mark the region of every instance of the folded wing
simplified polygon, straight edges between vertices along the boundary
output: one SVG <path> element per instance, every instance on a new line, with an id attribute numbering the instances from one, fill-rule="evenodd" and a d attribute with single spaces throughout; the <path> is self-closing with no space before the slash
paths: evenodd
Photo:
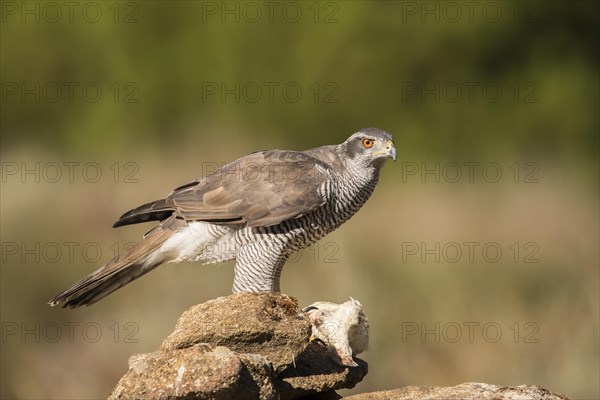
<path id="1" fill-rule="evenodd" d="M 253 227 L 275 225 L 287 219 L 298 217 L 324 204 L 326 200 L 322 189 L 329 176 L 329 167 L 323 162 L 307 154 L 301 152 L 273 150 L 254 153 L 224 166 L 214 173 L 200 180 L 191 182 L 176 189 L 166 198 L 143 205 L 122 215 L 113 227 L 155 220 L 163 220 L 173 214 L 188 221 L 197 220 L 223 224 L 240 224 Z"/>

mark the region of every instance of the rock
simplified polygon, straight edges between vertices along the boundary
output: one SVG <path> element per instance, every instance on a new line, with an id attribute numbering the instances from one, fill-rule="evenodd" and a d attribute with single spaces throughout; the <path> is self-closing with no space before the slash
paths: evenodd
<path id="1" fill-rule="evenodd" d="M 120 381 L 109 399 L 113 400 L 122 399 L 150 399 L 185 398 L 208 399 L 256 399 L 260 397 L 260 388 L 254 384 L 252 375 L 239 356 L 225 347 L 204 345 L 196 345 L 184 350 L 173 350 L 165 352 L 160 351 L 131 357 L 129 361 L 129 371 Z"/>
<path id="2" fill-rule="evenodd" d="M 409 386 L 393 390 L 360 394 L 347 397 L 344 399 L 351 400 L 411 400 L 415 399 L 426 400 L 569 400 L 566 396 L 552 392 L 539 386 L 529 385 L 523 385 L 510 387 L 494 385 L 483 383 L 464 383 L 459 385 L 451 387 L 423 387 Z"/>
<path id="3" fill-rule="evenodd" d="M 278 388 L 280 392 L 288 398 L 298 398 L 307 394 L 324 392 L 353 387 L 362 380 L 368 371 L 368 364 L 360 359 L 355 359 L 358 363 L 358 367 L 348 368 L 339 365 L 334 355 L 329 352 L 328 346 L 319 342 L 311 342 L 304 352 L 297 359 L 295 365 L 283 371 L 279 376 L 281 380 Z"/>
<path id="4" fill-rule="evenodd" d="M 291 400 L 306 396 L 319 396 L 310 398 L 325 400 L 340 398 L 333 390 L 354 387 L 367 374 L 368 366 L 364 361 L 357 359 L 358 367 L 349 368 L 338 365 L 325 345 L 317 341 L 311 341 L 312 327 L 305 313 L 300 310 L 296 300 L 285 295 L 272 293 L 242 293 L 216 299 L 190 308 L 179 318 L 174 332 L 163 342 L 159 351 L 135 356 L 130 358 L 128 371 L 111 394 L 110 399 L 238 399 Z"/>
<path id="5" fill-rule="evenodd" d="M 342 396 L 338 394 L 334 391 L 327 391 L 329 392 L 324 392 L 306 396 L 302 397 L 301 400 L 338 400 L 343 398 Z"/>
<path id="6" fill-rule="evenodd" d="M 307 316 L 298 306 L 296 300 L 285 295 L 273 293 L 242 293 L 216 299 L 190 308 L 179 318 L 174 332 L 163 342 L 159 351 L 130 357 L 128 371 L 118 383 L 109 400 L 147 399 L 278 400 L 338 400 L 342 398 L 334 390 L 354 387 L 369 372 L 367 363 L 355 357 L 356 367 L 344 367 L 323 341 L 311 340 L 312 326 Z M 569 400 L 565 397 L 536 386 L 503 387 L 481 383 L 465 383 L 452 387 L 405 387 L 394 390 L 362 394 L 346 397 L 350 400 L 403 400 L 414 399 L 431 400 L 435 399 L 544 400 Z"/>
<path id="7" fill-rule="evenodd" d="M 161 345 L 161 350 L 182 349 L 198 343 L 209 343 L 226 347 L 236 352 L 245 353 L 260 354 L 271 362 L 275 371 L 280 372 L 295 360 L 305 348 L 310 340 L 312 327 L 306 315 L 299 310 L 296 300 L 285 295 L 273 293 L 241 293 L 216 299 L 192 307 L 179 318 L 175 330 Z"/>

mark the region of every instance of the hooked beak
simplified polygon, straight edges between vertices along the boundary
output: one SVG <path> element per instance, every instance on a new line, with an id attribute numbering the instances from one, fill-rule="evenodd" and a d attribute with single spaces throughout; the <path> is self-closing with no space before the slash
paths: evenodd
<path id="1" fill-rule="evenodd" d="M 386 144 L 386 149 L 388 157 L 394 159 L 392 160 L 396 161 L 397 155 L 397 153 L 393 143 L 390 139 Z"/>

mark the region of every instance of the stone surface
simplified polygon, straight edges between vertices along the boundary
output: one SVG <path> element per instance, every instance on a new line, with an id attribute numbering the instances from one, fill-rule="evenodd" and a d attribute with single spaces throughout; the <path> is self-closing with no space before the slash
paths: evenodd
<path id="1" fill-rule="evenodd" d="M 158 399 L 181 400 L 186 399 L 247 400 L 337 400 L 342 397 L 334 390 L 354 387 L 369 372 L 367 363 L 355 357 L 356 367 L 341 367 L 323 342 L 311 339 L 312 327 L 305 313 L 300 310 L 295 299 L 282 294 L 266 293 L 244 293 L 219 298 L 190 308 L 178 320 L 175 331 L 163 342 L 159 351 L 130 357 L 128 371 L 119 382 L 109 399 Z M 349 400 L 476 400 L 566 400 L 566 397 L 536 386 L 505 387 L 481 383 L 465 383 L 452 387 L 405 387 L 394 390 L 368 393 L 345 397 Z"/>
<path id="2" fill-rule="evenodd" d="M 450 387 L 423 387 L 409 386 L 393 390 L 360 394 L 343 398 L 349 400 L 411 400 L 415 399 L 424 400 L 568 400 L 566 396 L 552 392 L 546 389 L 532 385 L 523 385 L 510 387 L 493 385 L 484 383 L 464 383 L 459 385 Z"/>
<path id="3" fill-rule="evenodd" d="M 364 361 L 357 359 L 358 367 L 344 367 L 337 364 L 326 346 L 318 341 L 311 341 L 311 325 L 305 313 L 300 310 L 295 300 L 285 295 L 270 293 L 242 293 L 216 299 L 190 308 L 179 318 L 174 332 L 163 342 L 159 351 L 130 357 L 129 370 L 119 382 L 110 397 L 111 400 L 124 399 L 237 399 L 290 400 L 306 397 L 324 400 L 341 398 L 333 390 L 354 387 L 366 375 L 368 368 Z"/>
<path id="4" fill-rule="evenodd" d="M 278 388 L 278 391 L 287 398 L 297 398 L 314 393 L 318 393 L 353 387 L 362 380 L 368 371 L 368 364 L 362 360 L 355 359 L 359 367 L 346 367 L 340 366 L 325 344 L 318 342 L 311 342 L 304 351 L 296 360 L 295 364 L 289 367 L 279 375 L 280 380 Z"/>
<path id="5" fill-rule="evenodd" d="M 207 345 L 196 345 L 184 350 L 175 350 L 164 352 L 155 352 L 131 357 L 129 361 L 129 372 L 122 378 L 117 387 L 109 399 L 165 399 L 169 398 L 226 399 L 259 399 L 260 388 L 253 383 L 252 376 L 238 355 L 224 347 L 214 347 Z"/>
<path id="6" fill-rule="evenodd" d="M 226 347 L 237 352 L 259 354 L 267 358 L 272 364 L 275 371 L 280 372 L 293 362 L 306 347 L 311 336 L 312 328 L 308 318 L 299 308 L 296 300 L 285 295 L 272 293 L 242 293 L 216 299 L 192 307 L 179 318 L 175 330 L 161 345 L 162 351 L 185 348 L 198 343 L 209 343 Z"/>

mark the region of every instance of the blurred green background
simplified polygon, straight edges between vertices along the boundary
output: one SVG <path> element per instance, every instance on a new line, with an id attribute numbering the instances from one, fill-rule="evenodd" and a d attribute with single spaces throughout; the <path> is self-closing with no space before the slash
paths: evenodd
<path id="1" fill-rule="evenodd" d="M 361 127 L 376 126 L 393 133 L 400 160 L 386 166 L 374 196 L 350 222 L 298 256 L 283 272 L 282 291 L 297 297 L 302 307 L 316 300 L 343 302 L 350 296 L 362 301 L 371 324 L 371 347 L 363 356 L 371 370 L 363 382 L 346 394 L 414 385 L 451 385 L 470 380 L 509 385 L 537 384 L 577 399 L 599 399 L 599 211 L 598 202 L 599 104 L 599 8 L 597 2 L 432 2 L 368 1 L 328 2 L 85 2 L 1 2 L 1 242 L 1 398 L 105 399 L 126 369 L 129 355 L 155 350 L 172 329 L 177 318 L 188 306 L 230 293 L 233 263 L 205 267 L 193 264 L 166 265 L 89 308 L 68 311 L 48 308 L 46 300 L 93 270 L 149 229 L 149 225 L 113 230 L 110 226 L 123 211 L 165 195 L 174 187 L 201 176 L 219 164 L 264 148 L 298 149 L 340 142 Z"/>

